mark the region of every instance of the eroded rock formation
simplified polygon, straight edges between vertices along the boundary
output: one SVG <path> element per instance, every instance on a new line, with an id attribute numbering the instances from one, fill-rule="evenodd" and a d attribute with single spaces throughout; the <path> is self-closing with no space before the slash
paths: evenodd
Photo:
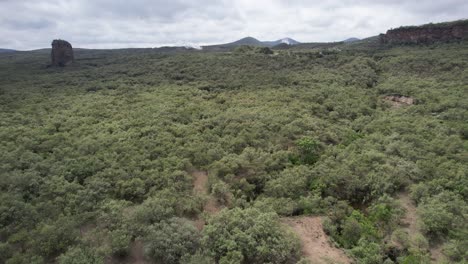
<path id="1" fill-rule="evenodd" d="M 462 20 L 453 22 L 436 24 L 430 24 L 419 26 L 402 27 L 400 28 L 388 30 L 386 34 L 381 34 L 380 39 L 381 43 L 388 44 L 409 44 L 414 43 L 414 44 L 455 41 L 460 40 L 468 39 L 468 20 Z"/>
<path id="2" fill-rule="evenodd" d="M 384 98 L 383 99 L 391 104 L 393 108 L 394 107 L 396 108 L 401 107 L 407 105 L 413 105 L 415 102 L 414 98 L 406 96 L 395 94 L 394 95 L 390 95 L 384 96 Z"/>
<path id="3" fill-rule="evenodd" d="M 58 66 L 63 67 L 73 62 L 74 58 L 73 49 L 70 43 L 64 40 L 63 40 L 57 39 L 59 40 L 53 40 L 52 45 L 51 60 L 52 58 L 52 66 Z"/>

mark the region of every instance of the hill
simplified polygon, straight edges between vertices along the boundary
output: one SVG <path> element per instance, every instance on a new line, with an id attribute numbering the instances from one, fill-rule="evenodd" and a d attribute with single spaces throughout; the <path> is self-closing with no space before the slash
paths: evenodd
<path id="1" fill-rule="evenodd" d="M 355 42 L 361 40 L 358 38 L 353 37 L 343 40 L 344 43 L 348 43 Z"/>
<path id="2" fill-rule="evenodd" d="M 284 38 L 274 41 L 263 41 L 262 43 L 267 46 L 270 47 L 276 46 L 281 44 L 292 45 L 296 45 L 301 43 L 293 39 L 289 38 Z"/>
<path id="3" fill-rule="evenodd" d="M 296 45 L 301 43 L 291 38 L 284 38 L 279 40 L 271 41 L 261 41 L 255 38 L 251 37 L 247 37 L 230 43 L 213 45 L 205 46 L 201 47 L 206 51 L 226 51 L 239 46 L 246 45 L 250 46 L 269 47 L 273 47 L 281 44 L 292 45 Z"/>
<path id="4" fill-rule="evenodd" d="M 234 47 L 243 45 L 258 46 L 264 46 L 263 42 L 262 42 L 255 38 L 251 37 L 246 37 L 241 39 L 230 43 L 213 45 L 214 46 L 215 46 Z"/>
<path id="5" fill-rule="evenodd" d="M 11 53 L 16 52 L 16 50 L 8 49 L 1 49 L 0 47 L 0 53 Z"/>

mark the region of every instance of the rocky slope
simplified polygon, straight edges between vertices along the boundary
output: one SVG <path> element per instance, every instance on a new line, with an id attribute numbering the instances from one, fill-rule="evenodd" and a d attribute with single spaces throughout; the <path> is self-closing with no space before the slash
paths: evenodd
<path id="1" fill-rule="evenodd" d="M 461 20 L 452 22 L 435 24 L 430 24 L 419 26 L 400 27 L 400 28 L 388 30 L 386 34 L 381 34 L 380 39 L 381 43 L 388 44 L 408 44 L 412 43 L 417 44 L 423 43 L 446 42 L 468 39 L 468 20 Z"/>

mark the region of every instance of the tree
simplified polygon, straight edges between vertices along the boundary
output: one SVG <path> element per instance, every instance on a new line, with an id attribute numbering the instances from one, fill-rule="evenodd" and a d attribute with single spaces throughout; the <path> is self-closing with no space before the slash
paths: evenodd
<path id="1" fill-rule="evenodd" d="M 174 263 L 179 263 L 179 260 L 185 255 L 191 255 L 195 253 L 199 246 L 199 235 L 197 229 L 190 223 L 186 220 L 179 218 L 173 218 L 150 226 L 147 235 L 144 236 L 145 246 L 145 255 L 150 258 L 158 262 L 171 264 Z"/>
<path id="2" fill-rule="evenodd" d="M 71 248 L 66 252 L 58 257 L 58 263 L 61 264 L 103 264 L 105 259 L 101 256 L 94 250 L 88 247 L 84 246 L 76 246 Z"/>
<path id="3" fill-rule="evenodd" d="M 359 240 L 357 247 L 354 247 L 351 251 L 352 254 L 358 259 L 358 263 L 367 264 L 379 264 L 383 262 L 383 256 L 382 251 L 379 244 L 375 243 L 376 242 L 371 242 L 363 238 L 363 239 Z"/>
<path id="4" fill-rule="evenodd" d="M 309 175 L 310 177 L 311 171 L 305 166 L 294 166 L 296 167 L 286 169 L 279 173 L 278 177 L 274 179 L 267 182 L 265 188 L 265 193 L 270 196 L 277 197 L 282 197 L 297 198 L 305 194 L 307 190 L 307 186 Z"/>
<path id="5" fill-rule="evenodd" d="M 320 144 L 315 139 L 308 137 L 303 137 L 302 139 L 298 140 L 296 144 L 297 144 L 299 152 L 300 160 L 305 164 L 312 164 L 316 163 L 319 157 Z"/>
<path id="6" fill-rule="evenodd" d="M 418 209 L 419 213 L 420 213 L 423 225 L 422 228 L 428 233 L 433 236 L 443 236 L 447 235 L 449 231 L 459 229 L 466 225 L 466 216 L 468 213 L 468 208 L 460 196 L 448 191 L 446 191 L 429 198 L 422 202 Z"/>
<path id="7" fill-rule="evenodd" d="M 299 243 L 297 238 L 287 229 L 279 224 L 278 217 L 275 213 L 265 213 L 253 208 L 243 209 L 235 208 L 231 210 L 224 210 L 209 220 L 203 231 L 202 246 L 218 261 L 224 263 L 294 263 L 298 260 L 299 252 Z"/>

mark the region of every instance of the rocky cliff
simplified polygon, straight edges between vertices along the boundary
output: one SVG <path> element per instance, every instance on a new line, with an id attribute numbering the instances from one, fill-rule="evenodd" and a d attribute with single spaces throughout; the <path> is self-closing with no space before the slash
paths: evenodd
<path id="1" fill-rule="evenodd" d="M 410 43 L 418 44 L 423 43 L 446 42 L 468 39 L 468 20 L 462 20 L 460 21 L 436 24 L 430 24 L 419 26 L 402 27 L 395 29 L 388 30 L 386 34 L 381 34 L 380 39 L 381 43 L 388 44 L 412 44 Z"/>
<path id="2" fill-rule="evenodd" d="M 64 40 L 53 40 L 52 45 L 52 50 L 51 54 L 52 66 L 60 66 L 62 67 L 67 65 L 73 62 L 74 58 L 73 49 L 70 43 Z"/>

